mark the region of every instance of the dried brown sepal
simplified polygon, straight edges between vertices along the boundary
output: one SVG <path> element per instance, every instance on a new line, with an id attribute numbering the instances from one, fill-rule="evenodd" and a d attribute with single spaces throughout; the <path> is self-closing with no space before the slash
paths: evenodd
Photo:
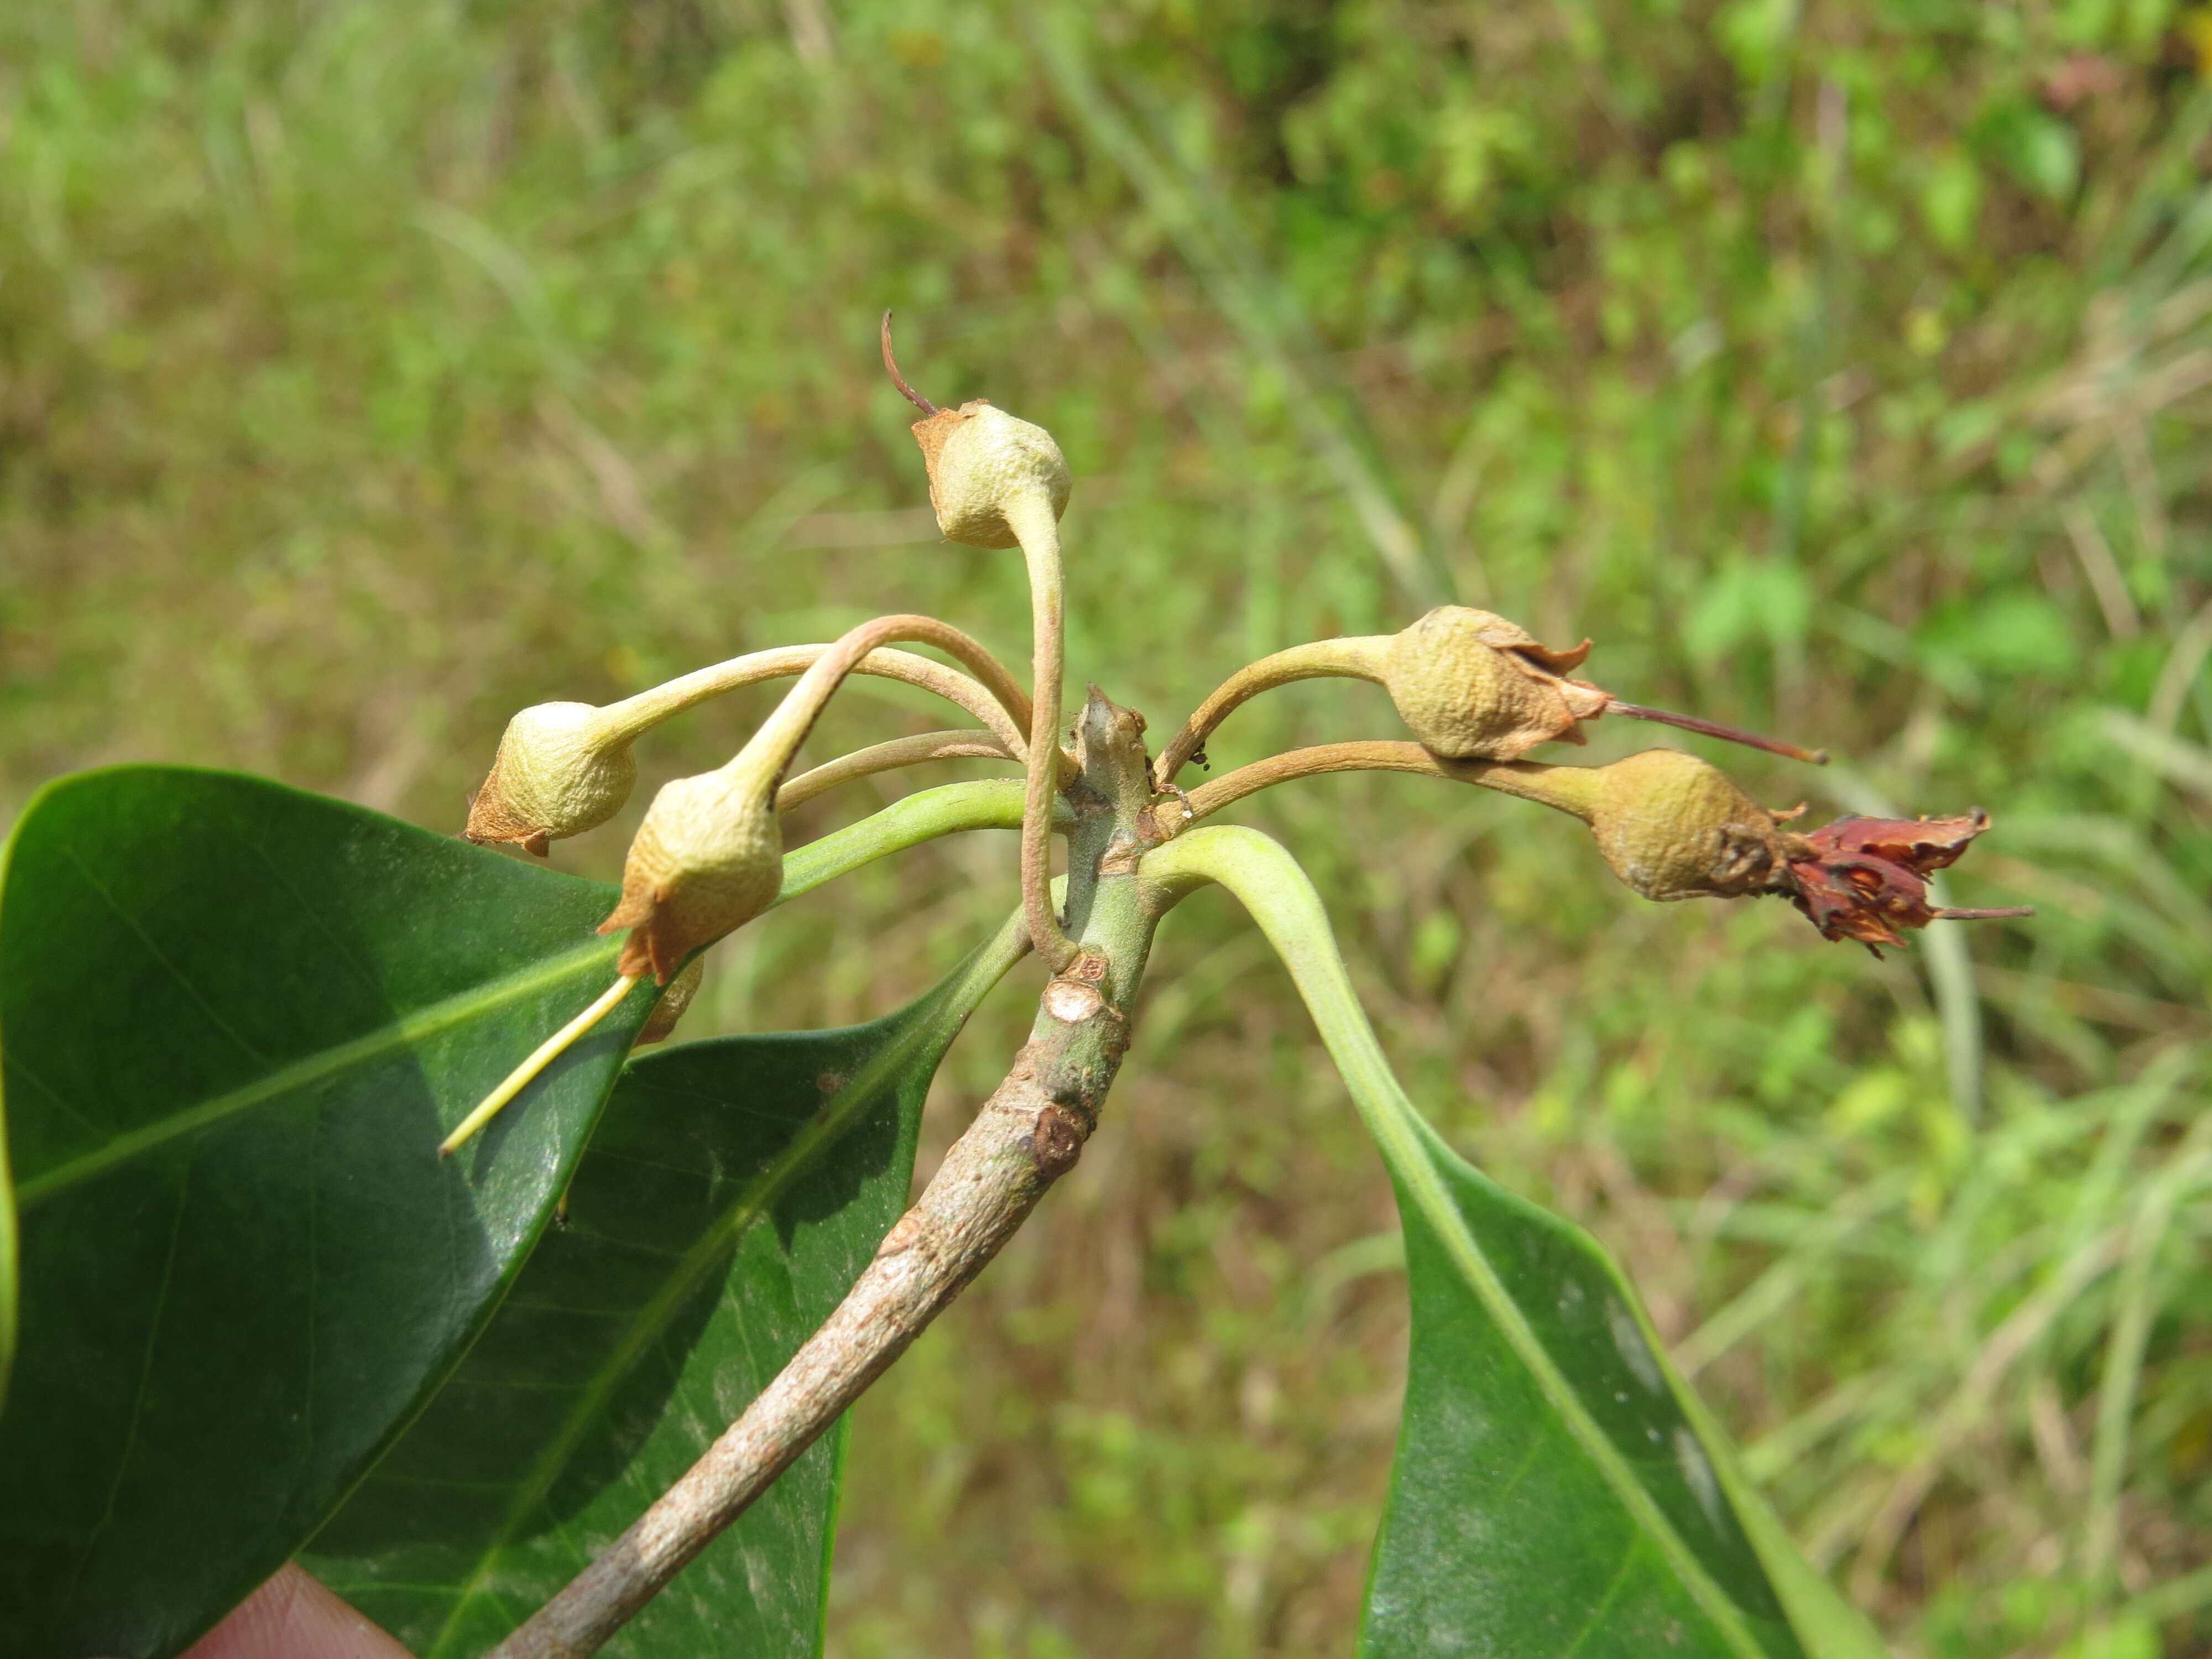
<path id="1" fill-rule="evenodd" d="M 641 1030 L 636 1046 L 647 1046 L 662 1042 L 673 1033 L 675 1028 L 695 1000 L 703 981 L 704 956 L 696 957 L 669 983 Z"/>
<path id="2" fill-rule="evenodd" d="M 485 781 L 471 801 L 465 837 L 479 844 L 514 843 L 538 856 L 546 856 L 551 840 L 569 837 L 601 824 L 622 808 L 634 784 L 637 768 L 626 738 L 610 732 L 605 710 L 579 702 L 553 702 L 524 708 L 510 720 Z"/>
<path id="3" fill-rule="evenodd" d="M 925 460 L 926 470 L 933 483 L 933 501 L 934 498 L 934 482 L 940 457 L 948 437 L 969 417 L 958 408 L 939 408 L 924 419 L 913 423 L 910 428 Z"/>
<path id="4" fill-rule="evenodd" d="M 1828 940 L 1856 940 L 1880 956 L 1881 946 L 1903 946 L 1902 930 L 1924 927 L 1934 920 L 1980 920 L 2033 915 L 2032 907 L 1965 910 L 1929 904 L 1927 877 L 1954 862 L 1990 824 L 1987 814 L 1978 809 L 1960 817 L 1900 821 L 1847 817 L 1804 836 L 1789 837 L 1784 872 L 1778 885 Z"/>

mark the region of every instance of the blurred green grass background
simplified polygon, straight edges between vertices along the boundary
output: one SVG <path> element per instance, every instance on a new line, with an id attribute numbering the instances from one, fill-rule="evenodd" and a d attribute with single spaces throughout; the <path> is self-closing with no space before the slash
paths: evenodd
<path id="1" fill-rule="evenodd" d="M 941 402 L 983 394 L 1054 429 L 1071 458 L 1071 671 L 1167 725 L 1249 656 L 1325 634 L 1393 630 L 1445 595 L 1598 647 L 1589 672 L 1619 693 L 1831 746 L 1826 774 L 1688 740 L 1776 804 L 1994 813 L 1997 828 L 1953 876 L 1954 902 L 2039 905 L 2034 921 L 1938 931 L 1885 962 L 1823 943 L 1783 905 L 1650 907 L 1614 886 L 1575 827 L 1524 805 L 1397 776 L 1316 781 L 1244 809 L 1310 862 L 1414 1095 L 1478 1163 L 1592 1227 L 1618 1254 L 1805 1544 L 1912 1656 L 2212 1654 L 2212 1130 L 2200 1113 L 2212 978 L 2211 13 L 2155 1 L 1168 0 L 956 6 L 934 0 L 44 0 L 0 9 L 0 816 L 56 771 L 134 758 L 252 769 L 451 830 L 514 708 L 558 696 L 603 701 L 707 661 L 902 608 L 945 615 L 1018 660 L 1027 635 L 1018 563 L 936 541 L 902 405 L 874 362 L 876 315 L 895 305 L 908 376 Z M 1285 981 L 1230 903 L 1202 896 L 1170 925 L 1109 1127 L 1015 1248 L 857 1413 L 830 1644 L 833 1656 L 1298 1656 L 1348 1652 L 1394 1432 L 1405 1322 L 1389 1191 Z M 750 928 L 719 952 L 690 1033 L 856 1019 L 921 988 L 1015 899 L 1011 836 L 942 845 Z M 1395 733 L 1377 690 L 1317 682 L 1253 705 L 1212 746 L 1217 771 L 1291 743 Z M 1003 992 L 949 1065 L 930 1130 L 940 1147 L 1019 1040 L 1028 982 Z M 767 707 L 764 693 L 692 716 L 647 745 L 647 783 L 719 762 Z M 818 752 L 948 722 L 917 696 L 874 683 L 840 698 Z M 565 867 L 611 875 L 621 827 L 556 850 Z M 867 810 L 872 784 L 805 810 L 805 834 Z M 1650 744 L 1606 721 L 1592 759 Z"/>

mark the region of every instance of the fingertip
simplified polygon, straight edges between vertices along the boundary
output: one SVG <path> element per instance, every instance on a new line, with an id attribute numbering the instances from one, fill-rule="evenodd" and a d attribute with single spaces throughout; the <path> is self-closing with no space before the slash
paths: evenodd
<path id="1" fill-rule="evenodd" d="M 287 1565 L 184 1656 L 184 1659 L 410 1659 L 405 1650 L 391 1636 L 296 1565 Z"/>

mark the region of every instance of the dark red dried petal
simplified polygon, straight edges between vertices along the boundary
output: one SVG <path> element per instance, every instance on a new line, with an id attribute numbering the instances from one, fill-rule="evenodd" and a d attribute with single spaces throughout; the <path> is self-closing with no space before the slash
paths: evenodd
<path id="1" fill-rule="evenodd" d="M 1830 940 L 1854 939 L 1875 950 L 1905 944 L 1901 930 L 1917 928 L 1948 915 L 1964 919 L 2032 914 L 2023 910 L 1948 911 L 1928 903 L 1926 876 L 1953 863 L 1990 823 L 1986 814 L 1978 811 L 1962 817 L 1907 821 L 1846 817 L 1814 831 L 1802 839 L 1813 857 L 1791 860 L 1779 886 Z"/>
<path id="2" fill-rule="evenodd" d="M 1830 940 L 1854 939 L 1873 947 L 1904 944 L 1899 929 L 1925 927 L 1937 914 L 1926 902 L 1926 884 L 1913 872 L 1881 857 L 1844 854 L 1817 860 L 1791 863 L 1788 867 L 1792 901 Z"/>
<path id="3" fill-rule="evenodd" d="M 1973 840 L 1989 828 L 1988 814 L 1978 809 L 1969 814 L 1954 817 L 1903 820 L 1844 817 L 1811 833 L 1807 838 L 1824 860 L 1834 854 L 1868 854 L 1899 865 L 1923 877 L 1954 863 Z"/>

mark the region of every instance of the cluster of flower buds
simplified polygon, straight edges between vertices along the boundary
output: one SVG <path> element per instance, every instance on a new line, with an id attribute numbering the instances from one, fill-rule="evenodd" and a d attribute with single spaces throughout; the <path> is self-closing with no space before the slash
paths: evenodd
<path id="1" fill-rule="evenodd" d="M 924 414 L 914 425 L 939 529 L 951 540 L 985 548 L 1022 547 L 1031 577 L 1034 641 L 1025 736 L 1006 719 L 1025 699 L 1003 668 L 971 640 L 930 617 L 883 617 L 829 647 L 757 653 L 603 708 L 565 702 L 526 708 L 511 721 L 467 823 L 471 840 L 514 842 L 534 853 L 609 820 L 628 799 L 637 774 L 630 744 L 649 725 L 718 690 L 805 665 L 802 679 L 735 758 L 719 770 L 665 784 L 647 812 L 625 860 L 621 900 L 599 931 L 628 930 L 617 984 L 495 1089 L 446 1144 L 453 1147 L 644 976 L 667 988 L 644 1038 L 664 1036 L 698 987 L 701 950 L 768 909 L 781 890 L 783 849 L 776 795 L 793 757 L 835 686 L 891 639 L 925 639 L 963 658 L 989 687 L 951 676 L 988 708 L 989 752 L 1022 753 L 1027 764 L 1021 872 L 1031 938 L 1047 956 L 1070 947 L 1050 903 L 1048 835 L 1057 768 L 1061 640 L 1058 526 L 1072 488 L 1068 465 L 1049 432 L 981 400 L 940 409 L 908 386 L 893 360 L 886 313 L 883 359 L 894 383 Z M 1380 682 L 1419 746 L 1395 743 L 1397 769 L 1444 769 L 1544 801 L 1584 819 L 1610 869 L 1639 895 L 1658 901 L 1784 894 L 1831 939 L 1856 939 L 1877 949 L 1935 920 L 2025 914 L 1945 909 L 1929 903 L 1927 881 L 1988 826 L 1985 815 L 1907 823 L 1850 818 L 1801 835 L 1696 756 L 1656 749 L 1596 769 L 1533 765 L 1522 757 L 1547 741 L 1585 742 L 1581 723 L 1610 714 L 1658 721 L 1817 763 L 1826 756 L 1708 722 L 1628 703 L 1575 675 L 1590 643 L 1556 650 L 1492 612 L 1449 605 L 1431 611 L 1397 635 L 1315 641 L 1252 663 L 1214 693 L 1170 743 L 1154 775 L 1163 793 L 1226 714 L 1257 692 L 1297 679 L 1339 674 Z M 1298 766 L 1266 763 L 1272 781 L 1301 774 Z M 1314 759 L 1307 771 L 1360 762 Z"/>
<path id="2" fill-rule="evenodd" d="M 666 783 L 648 808 L 625 858 L 621 899 L 599 931 L 628 931 L 615 986 L 510 1074 L 447 1139 L 442 1151 L 455 1149 L 576 1037 L 617 1005 L 632 983 L 648 975 L 667 988 L 643 1033 L 645 1042 L 665 1036 L 698 988 L 701 951 L 769 908 L 781 890 L 783 846 L 776 795 L 792 760 L 831 691 L 881 643 L 921 638 L 962 656 L 992 684 L 1000 713 L 1024 702 L 1001 667 L 964 635 L 931 617 L 887 617 L 861 626 L 811 658 L 799 683 L 732 761 L 715 771 Z M 1059 934 L 1048 890 L 1051 797 L 1059 786 L 1056 742 L 1060 636 L 1057 522 L 1071 495 L 1070 469 L 1048 432 L 981 400 L 939 410 L 908 387 L 891 357 L 888 313 L 884 324 L 884 358 L 896 384 L 926 415 L 913 428 L 927 468 L 933 506 L 948 538 L 989 549 L 1020 545 L 1030 561 L 1037 623 L 1029 733 L 999 728 L 990 752 L 1021 750 L 1030 764 L 1024 830 L 1024 889 L 1040 946 Z M 542 856 L 551 842 L 605 823 L 623 805 L 636 780 L 632 743 L 649 726 L 707 695 L 788 667 L 743 659 L 605 708 L 565 702 L 526 708 L 511 720 L 485 783 L 471 801 L 466 836 L 480 842 L 511 842 Z"/>

